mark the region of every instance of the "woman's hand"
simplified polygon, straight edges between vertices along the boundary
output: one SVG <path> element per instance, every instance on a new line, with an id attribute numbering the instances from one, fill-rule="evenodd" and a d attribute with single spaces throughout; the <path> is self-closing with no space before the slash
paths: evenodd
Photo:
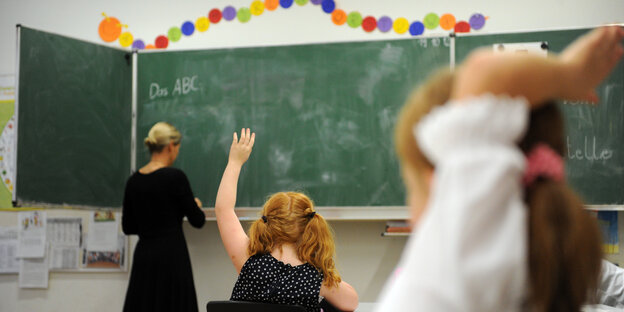
<path id="1" fill-rule="evenodd" d="M 255 133 L 251 133 L 249 128 L 241 130 L 241 136 L 239 141 L 236 131 L 233 135 L 233 141 L 230 149 L 229 158 L 229 163 L 242 166 L 248 159 L 252 150 L 255 140 Z"/>
<path id="2" fill-rule="evenodd" d="M 199 208 L 202 208 L 202 203 L 200 199 L 196 197 L 194 199 L 196 203 Z"/>
<path id="3" fill-rule="evenodd" d="M 595 90 L 602 80 L 606 78 L 621 58 L 624 52 L 621 42 L 624 37 L 624 29 L 618 26 L 611 26 L 596 29 L 578 39 L 564 50 L 560 55 L 560 59 L 563 63 L 568 73 L 564 78 L 569 78 L 568 83 L 563 85 L 562 96 L 568 99 L 575 100 L 586 100 L 592 102 L 598 102 L 598 97 Z"/>

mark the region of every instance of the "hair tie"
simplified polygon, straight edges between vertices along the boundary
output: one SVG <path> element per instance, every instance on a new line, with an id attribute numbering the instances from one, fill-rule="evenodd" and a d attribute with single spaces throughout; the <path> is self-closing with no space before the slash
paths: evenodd
<path id="1" fill-rule="evenodd" d="M 555 152 L 552 148 L 545 144 L 541 143 L 535 145 L 526 156 L 527 166 L 523 178 L 523 185 L 526 187 L 530 186 L 540 177 L 548 178 L 554 181 L 563 181 L 565 176 L 563 160 L 561 156 Z"/>
<path id="2" fill-rule="evenodd" d="M 262 218 L 263 222 L 265 223 L 269 222 L 268 221 L 267 217 L 263 215 Z"/>
<path id="3" fill-rule="evenodd" d="M 312 212 L 308 214 L 307 213 L 307 218 L 309 219 L 313 218 L 316 214 L 316 211 L 314 211 Z"/>

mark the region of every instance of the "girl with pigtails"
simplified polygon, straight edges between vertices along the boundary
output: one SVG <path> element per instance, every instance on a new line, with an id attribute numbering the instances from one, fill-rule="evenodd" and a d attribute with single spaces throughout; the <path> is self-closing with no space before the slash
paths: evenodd
<path id="1" fill-rule="evenodd" d="M 603 27 L 579 38 L 559 55 L 545 58 L 523 54 L 494 54 L 486 50 L 475 51 L 454 73 L 445 70 L 434 75 L 409 98 L 400 115 L 396 128 L 396 143 L 408 196 L 413 232 L 407 243 L 399 265 L 400 269 L 388 282 L 375 311 L 581 311 L 583 305 L 595 302 L 601 269 L 601 240 L 597 222 L 584 209 L 583 204 L 566 183 L 563 157 L 565 153 L 563 120 L 553 99 L 598 101 L 595 89 L 619 61 L 624 51 L 621 45 L 624 31 L 621 27 Z"/>
<path id="2" fill-rule="evenodd" d="M 239 174 L 243 165 L 249 157 L 255 140 L 255 133 L 251 133 L 249 129 L 242 129 L 240 140 L 234 132 L 228 162 L 219 187 L 215 205 L 217 223 L 224 246 L 239 276 L 232 293 L 231 300 L 298 305 L 305 307 L 310 312 L 319 312 L 321 296 L 337 308 L 344 311 L 354 311 L 358 304 L 358 297 L 354 288 L 340 278 L 333 259 L 335 247 L 331 230 L 324 218 L 315 211 L 313 202 L 305 194 L 294 192 L 282 192 L 274 194 L 267 200 L 262 209 L 262 216 L 253 223 L 247 235 L 234 211 Z"/>

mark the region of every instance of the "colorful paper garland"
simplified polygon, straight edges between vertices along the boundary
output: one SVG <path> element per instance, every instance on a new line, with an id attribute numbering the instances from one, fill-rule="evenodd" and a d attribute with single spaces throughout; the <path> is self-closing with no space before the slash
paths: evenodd
<path id="1" fill-rule="evenodd" d="M 319 5 L 325 13 L 330 14 L 332 22 L 338 26 L 346 24 L 352 28 L 359 28 L 368 33 L 372 32 L 376 29 L 383 33 L 393 30 L 398 34 L 403 34 L 409 31 L 410 35 L 415 36 L 422 35 L 425 30 L 433 30 L 439 27 L 444 30 L 459 33 L 470 32 L 471 29 L 478 30 L 483 28 L 488 17 L 478 13 L 473 14 L 468 21 L 461 21 L 457 22 L 454 15 L 447 13 L 439 16 L 435 13 L 429 13 L 420 21 L 409 22 L 406 18 L 401 17 L 394 20 L 387 16 L 383 16 L 377 19 L 373 16 L 367 16 L 363 18 L 359 12 L 353 11 L 348 14 L 343 10 L 336 8 L 335 0 L 254 0 L 249 7 L 243 7 L 237 10 L 232 6 L 225 7 L 222 11 L 216 8 L 210 10 L 207 16 L 200 17 L 194 22 L 186 21 L 179 27 L 171 27 L 166 35 L 161 35 L 156 38 L 154 44 L 145 44 L 143 40 L 134 38 L 130 32 L 122 32 L 122 27 L 128 27 L 120 23 L 118 19 L 102 14 L 105 18 L 101 21 L 98 27 L 98 33 L 104 42 L 112 42 L 118 39 L 121 46 L 126 47 L 132 46 L 132 49 L 168 48 L 169 42 L 178 42 L 182 36 L 191 36 L 195 31 L 204 32 L 208 30 L 211 24 L 217 24 L 223 19 L 227 21 L 238 19 L 242 24 L 250 21 L 252 16 L 261 16 L 265 10 L 274 11 L 280 6 L 285 9 L 289 8 L 295 3 L 301 7 L 309 2 L 315 5 Z"/>

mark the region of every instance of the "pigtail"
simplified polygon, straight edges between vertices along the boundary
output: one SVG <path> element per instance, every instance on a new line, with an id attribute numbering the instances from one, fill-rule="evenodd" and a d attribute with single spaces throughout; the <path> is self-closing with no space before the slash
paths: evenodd
<path id="1" fill-rule="evenodd" d="M 526 190 L 526 200 L 529 211 L 529 253 L 530 301 L 536 311 L 581 311 L 582 305 L 594 300 L 599 281 L 602 253 L 600 245 L 601 235 L 596 222 L 583 207 L 583 203 L 565 183 L 548 180 L 539 180 Z"/>
<path id="2" fill-rule="evenodd" d="M 601 235 L 597 222 L 584 208 L 582 200 L 569 188 L 564 179 L 559 180 L 539 175 L 536 180 L 525 187 L 525 201 L 528 208 L 528 219 L 529 239 L 528 254 L 530 288 L 529 301 L 531 310 L 540 311 L 581 311 L 582 305 L 594 300 L 599 281 L 602 255 L 601 244 Z M 563 119 L 555 103 L 550 103 L 531 112 L 528 131 L 520 144 L 521 149 L 528 154 L 539 145 L 546 145 L 563 159 L 565 153 Z"/>
<path id="3" fill-rule="evenodd" d="M 332 231 L 324 218 L 310 209 L 303 217 L 308 219 L 307 223 L 304 228 L 301 239 L 298 245 L 298 256 L 301 260 L 311 264 L 323 274 L 325 285 L 332 287 L 336 286 L 342 281 L 336 269 L 333 257 L 335 253 L 335 245 Z"/>
<path id="4" fill-rule="evenodd" d="M 254 221 L 249 230 L 249 238 L 248 253 L 251 257 L 251 255 L 259 254 L 270 253 L 273 248 L 273 243 L 270 235 L 268 229 L 268 224 L 261 219 Z"/>

